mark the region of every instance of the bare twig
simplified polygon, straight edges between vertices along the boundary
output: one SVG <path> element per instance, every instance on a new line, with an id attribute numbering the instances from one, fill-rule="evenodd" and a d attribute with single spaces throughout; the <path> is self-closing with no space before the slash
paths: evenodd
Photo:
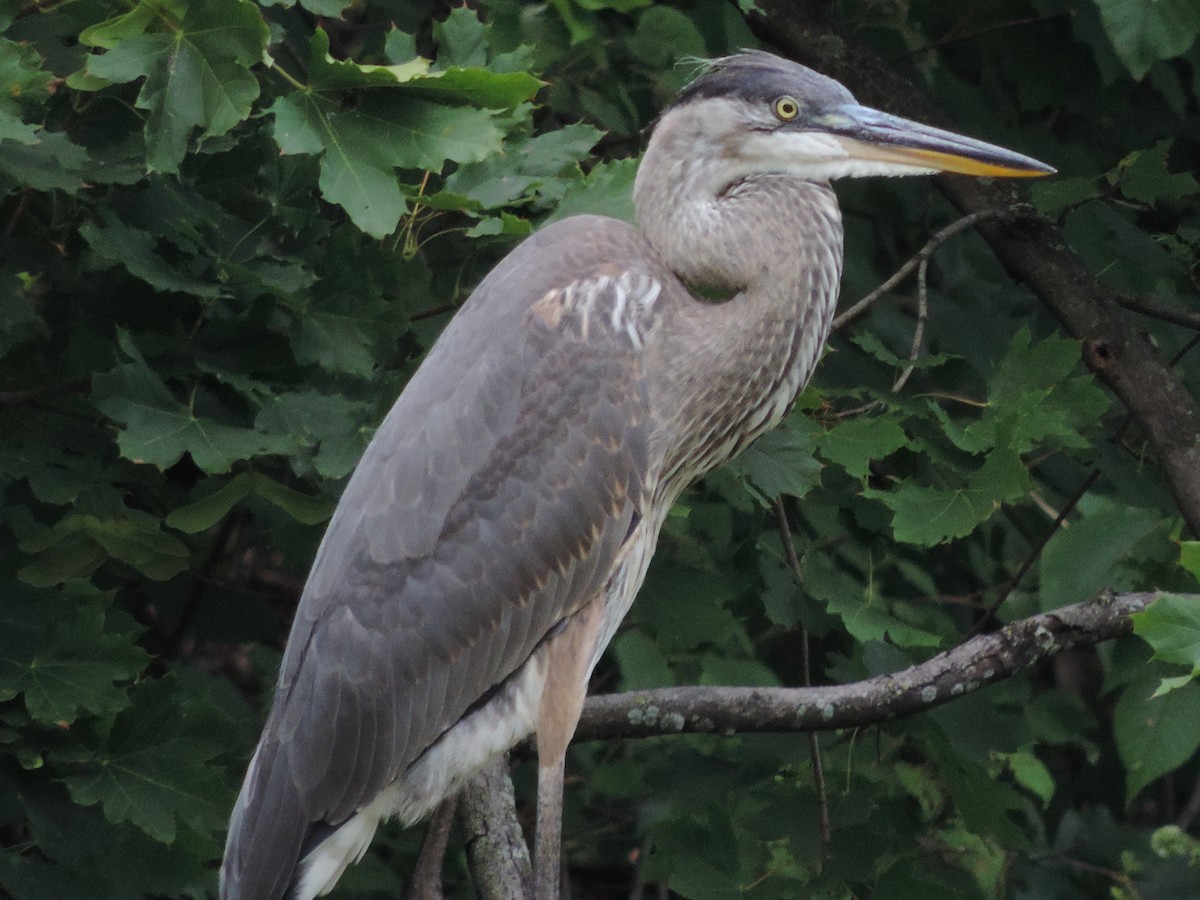
<path id="1" fill-rule="evenodd" d="M 86 394 L 90 392 L 91 384 L 90 379 L 81 379 L 60 384 L 44 385 L 21 390 L 7 391 L 0 391 L 0 408 L 27 405 L 38 405 L 52 397 L 70 394 Z"/>
<path id="2" fill-rule="evenodd" d="M 832 830 L 823 765 L 818 737 L 815 731 L 809 735 L 814 788 L 817 796 L 819 813 L 818 822 L 823 856 L 827 856 L 832 834 Z M 804 578 L 792 538 L 790 523 L 788 519 L 784 497 L 780 496 L 775 499 L 774 508 L 784 554 L 798 587 L 803 588 Z M 804 687 L 811 687 L 811 671 L 809 649 L 809 636 L 806 628 L 802 626 L 800 630 L 802 673 Z"/>
<path id="3" fill-rule="evenodd" d="M 1122 307 L 1134 312 L 1170 323 L 1193 329 L 1200 330 L 1200 312 L 1174 305 L 1163 303 L 1151 297 L 1142 295 L 1120 295 L 1116 298 Z"/>
<path id="4" fill-rule="evenodd" d="M 833 412 L 828 412 L 823 414 L 822 418 L 828 421 L 839 421 L 864 415 L 884 406 L 883 400 L 875 399 L 859 406 Z"/>
<path id="5" fill-rule="evenodd" d="M 11 237 L 15 232 L 16 227 L 28 208 L 33 191 L 27 187 L 22 192 L 12 215 L 6 225 L 3 234 L 5 238 Z"/>
<path id="6" fill-rule="evenodd" d="M 908 359 L 909 363 L 895 379 L 892 389 L 893 393 L 900 392 L 915 370 L 915 363 L 920 354 L 929 314 L 927 281 L 929 260 L 936 249 L 956 234 L 986 219 L 1015 219 L 1032 213 L 1018 209 L 996 209 L 981 211 L 964 216 L 934 234 L 921 249 L 882 284 L 834 319 L 831 327 L 835 330 L 852 322 L 866 312 L 868 308 L 901 282 L 915 267 L 917 271 L 918 315 Z M 869 412 L 882 405 L 882 400 L 873 400 L 864 405 L 832 414 L 833 419 L 852 418 Z"/>
<path id="7" fill-rule="evenodd" d="M 458 308 L 458 302 L 435 306 L 425 309 L 412 314 L 409 318 L 410 321 L 417 321 L 456 311 Z"/>
<path id="8" fill-rule="evenodd" d="M 963 216 L 934 234 L 918 252 L 901 266 L 895 273 L 864 297 L 833 319 L 832 329 L 837 330 L 861 317 L 872 305 L 898 285 L 911 273 L 927 261 L 942 244 L 959 233 L 987 220 L 1009 221 L 1034 215 L 1030 208 L 1004 208 L 982 209 Z"/>
<path id="9" fill-rule="evenodd" d="M 780 496 L 774 500 L 774 512 L 781 539 L 782 548 L 786 562 L 798 586 L 803 586 L 804 578 L 795 547 L 791 537 L 790 523 L 787 515 L 784 498 Z M 807 660 L 805 660 L 805 677 L 808 678 Z"/>
<path id="10" fill-rule="evenodd" d="M 1192 792 L 1176 820 L 1176 824 L 1183 829 L 1189 829 L 1200 815 L 1200 778 L 1197 778 L 1193 785 Z"/>
<path id="11" fill-rule="evenodd" d="M 1066 649 L 1099 643 L 1132 632 L 1130 614 L 1143 610 L 1159 595 L 1154 593 L 1103 594 L 1090 600 L 1012 623 L 993 633 L 977 636 L 910 669 L 852 684 L 804 688 L 744 688 L 682 687 L 642 691 L 588 698 L 576 735 L 576 740 L 652 737 L 680 733 L 785 732 L 850 728 L 872 725 L 935 707 L 1008 677 Z"/>
<path id="12" fill-rule="evenodd" d="M 979 619 L 970 636 L 980 633 L 993 622 L 996 613 L 1023 579 L 1041 554 L 1055 533 L 1061 528 L 1067 517 L 1076 507 L 1101 474 L 1100 469 L 1094 468 L 1084 480 L 1074 494 L 1063 506 L 1052 523 L 1043 533 L 1036 544 L 1027 555 L 1017 572 L 1001 586 L 1000 594 Z"/>
<path id="13" fill-rule="evenodd" d="M 928 318 L 928 291 L 927 286 L 928 258 L 924 258 L 918 268 L 918 314 L 909 356 L 909 364 L 896 379 L 892 388 L 893 393 L 898 393 L 903 387 L 915 369 L 915 363 L 920 354 L 923 342 L 924 333 Z"/>
<path id="14" fill-rule="evenodd" d="M 1170 360 L 1168 364 L 1169 367 L 1174 367 L 1193 349 L 1200 343 L 1200 333 L 1192 336 Z"/>
<path id="15" fill-rule="evenodd" d="M 957 33 L 951 33 L 895 58 L 892 62 L 899 62 L 934 50 L 978 37 L 986 34 L 1016 26 L 1038 23 L 1051 20 L 1069 14 L 1065 12 L 1056 12 L 1051 14 L 1011 19 L 981 27 L 972 31 Z"/>
<path id="16" fill-rule="evenodd" d="M 1137 900 L 1141 897 L 1133 880 L 1124 873 L 1060 854 L 1045 857 L 1047 860 L 1061 864 L 1078 871 L 1096 875 L 1104 878 L 1124 888 L 1126 895 Z"/>
<path id="17" fill-rule="evenodd" d="M 241 521 L 241 517 L 237 515 L 228 515 L 222 519 L 219 531 L 211 543 L 203 566 L 192 575 L 192 583 L 180 615 L 174 626 L 163 637 L 162 655 L 168 659 L 177 657 L 207 590 L 212 582 L 212 573 L 226 553 L 232 538 Z"/>

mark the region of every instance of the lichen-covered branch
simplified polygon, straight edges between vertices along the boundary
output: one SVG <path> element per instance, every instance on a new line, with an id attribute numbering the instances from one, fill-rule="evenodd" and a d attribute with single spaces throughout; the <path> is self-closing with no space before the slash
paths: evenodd
<path id="1" fill-rule="evenodd" d="M 532 878 L 529 852 L 517 818 L 512 782 L 509 776 L 507 754 L 493 760 L 464 787 L 459 799 L 459 816 L 465 831 L 468 862 L 478 897 L 482 900 L 509 900 L 532 896 Z"/>
<path id="2" fill-rule="evenodd" d="M 589 697 L 574 739 L 585 740 L 647 737 L 686 732 L 769 732 L 823 730 L 867 726 L 935 707 L 1010 676 L 1064 650 L 1098 643 L 1132 632 L 1130 615 L 1147 607 L 1159 594 L 1148 593 L 1105 594 L 1084 602 L 1014 622 L 993 633 L 977 636 L 914 667 L 852 684 L 802 688 L 680 687 Z"/>
<path id="3" fill-rule="evenodd" d="M 1011 623 L 992 633 L 980 635 L 909 669 L 847 685 L 793 688 L 679 687 L 589 697 L 575 736 L 577 741 L 654 737 L 683 733 L 715 733 L 807 731 L 863 727 L 939 706 L 1001 680 L 1070 648 L 1097 644 L 1132 632 L 1131 615 L 1147 607 L 1159 596 L 1158 592 L 1103 594 L 1093 599 Z M 530 861 L 517 818 L 506 758 L 495 760 L 464 789 L 459 812 L 467 832 L 468 858 L 480 897 L 492 900 L 530 896 Z"/>

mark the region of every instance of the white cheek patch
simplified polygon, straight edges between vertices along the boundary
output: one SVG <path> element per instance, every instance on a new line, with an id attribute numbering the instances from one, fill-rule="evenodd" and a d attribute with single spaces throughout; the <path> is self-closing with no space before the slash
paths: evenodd
<path id="1" fill-rule="evenodd" d="M 753 162 L 778 164 L 828 162 L 847 158 L 848 152 L 834 135 L 820 132 L 792 131 L 775 131 L 771 132 L 759 132 L 747 137 L 742 145 L 743 155 Z"/>
<path id="2" fill-rule="evenodd" d="M 830 180 L 845 177 L 918 175 L 936 172 L 936 168 L 878 159 L 867 159 L 851 155 L 846 145 L 837 136 L 822 132 L 776 131 L 748 136 L 742 142 L 739 162 L 744 166 L 744 175 L 774 173 L 787 174 L 810 180 Z"/>

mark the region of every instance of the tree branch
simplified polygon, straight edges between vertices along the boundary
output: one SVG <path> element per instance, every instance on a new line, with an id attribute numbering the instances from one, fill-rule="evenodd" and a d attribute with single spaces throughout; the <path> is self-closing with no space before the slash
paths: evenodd
<path id="1" fill-rule="evenodd" d="M 897 286 L 912 272 L 926 266 L 935 251 L 944 243 L 957 234 L 988 220 L 1001 220 L 1010 221 L 1035 215 L 1027 206 L 1023 209 L 984 209 L 963 216 L 935 233 L 922 248 L 886 280 L 861 299 L 835 317 L 831 326 L 832 330 L 838 330 L 856 320 L 868 311 L 871 306 Z"/>
<path id="2" fill-rule="evenodd" d="M 480 900 L 508 900 L 532 896 L 532 873 L 529 854 L 517 817 L 512 783 L 508 773 L 508 755 L 503 754 L 492 761 L 464 787 L 459 800 L 459 814 L 466 833 L 466 846 L 469 866 Z"/>
<path id="3" fill-rule="evenodd" d="M 458 795 L 454 795 L 441 803 L 431 816 L 417 861 L 404 896 L 404 900 L 444 900 L 442 885 L 442 868 L 458 803 Z"/>
<path id="4" fill-rule="evenodd" d="M 807 688 L 680 687 L 589 697 L 575 736 L 576 741 L 649 737 L 680 733 L 783 732 L 863 727 L 936 707 L 1023 670 L 1068 648 L 1099 643 L 1132 632 L 1131 614 L 1145 609 L 1159 593 L 1103 594 L 1090 600 L 1012 623 L 993 633 L 977 636 L 910 669 L 850 684 Z"/>
<path id="5" fill-rule="evenodd" d="M 1154 592 L 1116 594 L 1104 593 L 1093 599 L 1011 623 L 993 633 L 977 636 L 925 662 L 902 671 L 847 685 L 794 688 L 678 687 L 598 696 L 587 699 L 574 740 L 579 741 L 642 738 L 684 733 L 790 732 L 865 727 L 933 708 L 1000 681 L 1070 648 L 1092 645 L 1131 633 L 1130 615 L 1146 608 L 1161 594 Z M 466 830 L 469 863 L 481 900 L 508 900 L 532 896 L 529 856 L 517 817 L 506 755 L 495 759 L 465 787 L 460 799 L 460 815 Z M 1199 603 L 1200 595 L 1187 595 Z"/>
<path id="6" fill-rule="evenodd" d="M 1192 532 L 1200 535 L 1200 406 L 1121 309 L 1120 297 L 1093 276 L 1053 224 L 1039 219 L 1010 224 L 980 223 L 979 230 L 1012 277 L 1030 287 L 1058 319 L 1066 331 L 1082 342 L 1084 362 L 1119 398 L 1150 438 L 1178 507 Z M 936 125 L 945 119 L 918 89 L 882 60 L 829 24 L 829 3 L 795 3 L 790 0 L 761 0 L 746 18 L 754 32 L 789 55 L 842 81 L 865 103 Z M 962 213 L 1011 207 L 1021 201 L 1017 188 L 1009 182 L 941 175 L 934 182 Z"/>
<path id="7" fill-rule="evenodd" d="M 1137 313 L 1191 329 L 1200 330 L 1200 312 L 1185 308 L 1172 303 L 1164 303 L 1151 296 L 1139 295 L 1118 295 L 1117 299 L 1122 307 Z"/>

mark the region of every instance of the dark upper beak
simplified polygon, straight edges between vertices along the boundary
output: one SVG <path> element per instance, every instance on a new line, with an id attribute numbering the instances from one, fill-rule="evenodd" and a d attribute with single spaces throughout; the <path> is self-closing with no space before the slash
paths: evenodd
<path id="1" fill-rule="evenodd" d="M 993 177 L 1039 177 L 1056 173 L 1054 168 L 1030 157 L 987 143 L 858 105 L 845 105 L 817 119 L 823 129 L 836 136 L 852 157 L 908 165 L 918 168 Z"/>

